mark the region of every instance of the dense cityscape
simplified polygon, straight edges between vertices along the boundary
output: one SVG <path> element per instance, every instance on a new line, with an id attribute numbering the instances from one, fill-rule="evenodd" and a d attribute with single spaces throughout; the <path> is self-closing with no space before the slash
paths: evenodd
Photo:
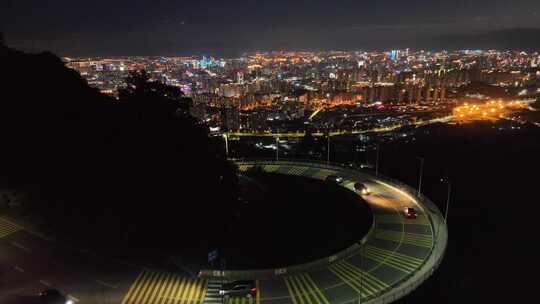
<path id="1" fill-rule="evenodd" d="M 226 59 L 203 56 L 181 57 L 68 58 L 64 58 L 68 66 L 80 72 L 90 85 L 98 88 L 104 93 L 117 96 L 117 89 L 125 86 L 124 80 L 130 71 L 144 69 L 155 79 L 177 87 L 194 100 L 192 114 L 209 125 L 213 132 L 229 132 L 240 135 L 279 133 L 303 133 L 308 130 L 318 133 L 329 132 L 333 134 L 359 133 L 367 131 L 395 129 L 396 127 L 452 120 L 451 116 L 455 108 L 467 102 L 483 104 L 495 99 L 509 105 L 511 101 L 530 102 L 540 96 L 540 54 L 514 51 L 491 51 L 469 50 L 450 52 L 411 51 L 407 49 L 384 52 L 273 52 L 246 54 L 242 58 Z M 483 118 L 501 117 L 513 111 L 487 113 Z M 453 116 L 457 119 L 464 118 L 463 114 Z"/>
<path id="2" fill-rule="evenodd" d="M 296 1 L 292 0 L 170 1 L 117 0 L 0 1 L 0 227 L 0 304 L 379 304 L 534 303 L 538 228 L 538 176 L 540 165 L 540 0 Z"/>

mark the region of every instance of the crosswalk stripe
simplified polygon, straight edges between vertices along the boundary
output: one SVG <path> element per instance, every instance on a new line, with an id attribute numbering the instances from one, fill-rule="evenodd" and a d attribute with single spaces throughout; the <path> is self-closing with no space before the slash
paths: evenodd
<path id="1" fill-rule="evenodd" d="M 208 289 L 208 285 L 209 285 L 208 283 L 206 288 L 204 288 L 203 287 L 202 294 L 198 303 L 199 304 L 203 304 L 206 297 L 206 296 Z"/>
<path id="2" fill-rule="evenodd" d="M 365 276 L 362 276 L 356 273 L 351 269 L 340 263 L 336 263 L 335 267 L 341 270 L 343 274 L 348 276 L 351 282 L 353 282 L 361 289 L 362 289 L 366 296 L 370 296 L 374 294 L 376 292 L 376 288 L 370 284 L 369 284 L 365 278 Z"/>
<path id="3" fill-rule="evenodd" d="M 137 304 L 139 304 L 147 290 L 148 290 L 149 285 L 150 285 L 157 273 L 152 272 L 148 275 L 150 276 L 145 277 L 143 284 L 139 293 L 136 298 L 134 303 Z"/>
<path id="4" fill-rule="evenodd" d="M 313 297 L 307 289 L 302 283 L 300 280 L 299 276 L 294 276 L 290 278 L 297 284 L 298 288 L 300 291 L 300 295 L 304 297 L 307 303 L 313 303 L 313 302 L 310 298 L 310 296 Z M 317 304 L 320 304 L 317 299 L 316 300 Z"/>
<path id="5" fill-rule="evenodd" d="M 256 298 L 256 304 L 260 304 L 261 295 L 260 282 L 259 280 L 256 280 L 256 291 L 257 289 Z"/>
<path id="6" fill-rule="evenodd" d="M 146 270 L 141 272 L 126 294 L 123 299 L 122 304 L 202 304 L 206 293 L 206 280 L 197 278 L 191 279 L 175 274 L 166 272 L 148 271 Z"/>
<path id="7" fill-rule="evenodd" d="M 336 262 L 335 267 L 341 271 L 342 275 L 348 278 L 348 282 L 359 287 L 365 297 L 370 296 L 376 293 L 378 289 L 374 286 L 373 286 L 372 282 L 368 282 L 365 276 L 360 276 L 356 274 L 350 269 L 349 269 L 344 265 Z"/>
<path id="8" fill-rule="evenodd" d="M 293 304 L 330 304 L 328 300 L 324 295 L 320 289 L 309 275 L 310 274 L 300 274 L 298 275 L 285 277 L 283 278 L 289 292 Z"/>
<path id="9" fill-rule="evenodd" d="M 196 279 L 194 279 L 190 281 L 190 289 L 188 294 L 186 298 L 184 298 L 185 302 L 183 303 L 187 304 L 190 304 L 192 299 L 193 299 L 194 293 L 198 285 L 198 280 Z"/>
<path id="10" fill-rule="evenodd" d="M 161 304 L 165 304 L 172 303 L 173 301 L 172 296 L 174 293 L 176 289 L 175 288 L 180 282 L 184 280 L 184 278 L 181 278 L 177 276 L 175 276 L 167 285 L 167 289 L 165 289 L 165 293 L 161 296 L 161 302 L 158 303 Z"/>
<path id="11" fill-rule="evenodd" d="M 199 304 L 209 304 L 211 303 L 216 304 L 220 304 L 224 301 L 219 293 L 220 288 L 221 290 L 222 282 L 214 281 L 212 281 L 212 280 L 207 282 L 206 286 L 208 287 L 203 290 L 203 295 L 201 299 L 201 303 Z"/>
<path id="12" fill-rule="evenodd" d="M 286 278 L 288 279 L 290 283 L 293 288 L 294 292 L 294 296 L 298 298 L 296 299 L 301 303 L 299 304 L 303 304 L 305 303 L 300 290 L 296 285 L 295 281 L 290 277 Z"/>
<path id="13" fill-rule="evenodd" d="M 164 283 L 162 284 L 158 294 L 157 293 L 156 304 L 163 302 L 163 298 L 165 290 L 167 290 L 167 287 L 173 279 L 174 281 L 174 275 L 170 274 L 172 275 L 167 275 L 167 277 Z"/>
<path id="14" fill-rule="evenodd" d="M 401 271 L 401 272 L 405 273 L 409 273 L 415 270 L 414 269 L 414 268 L 408 265 L 405 265 L 398 261 L 396 261 L 387 257 L 382 257 L 378 255 L 372 253 L 366 252 L 365 257 L 376 261 L 380 263 L 380 264 L 384 264 L 391 267 Z"/>
<path id="15" fill-rule="evenodd" d="M 379 248 L 374 246 L 368 245 L 365 250 L 370 250 L 374 251 L 379 252 L 386 255 L 390 255 L 397 258 L 402 259 L 411 263 L 416 264 L 414 265 L 423 263 L 423 259 L 417 258 L 393 251 L 388 250 Z"/>
<path id="16" fill-rule="evenodd" d="M 419 234 L 415 233 L 405 232 L 404 234 L 411 238 L 418 239 L 422 239 L 431 240 L 432 238 L 433 237 L 429 234 Z M 388 230 L 381 229 L 376 232 L 379 234 L 397 234 L 402 235 L 398 231 Z"/>
<path id="17" fill-rule="evenodd" d="M 22 230 L 22 228 L 15 224 L 1 218 L 0 219 L 0 238 L 7 236 L 20 230 Z"/>
<path id="18" fill-rule="evenodd" d="M 300 176 L 301 176 L 310 168 L 306 167 L 292 167 L 289 172 L 289 174 Z"/>
<path id="19" fill-rule="evenodd" d="M 137 287 L 141 279 L 145 274 L 145 272 L 141 272 L 138 276 L 134 283 L 131 286 L 127 293 L 122 302 L 122 304 L 127 304 L 129 299 L 131 296 L 131 295 Z"/>
<path id="20" fill-rule="evenodd" d="M 174 295 L 171 303 L 176 304 L 182 303 L 182 299 L 185 298 L 189 289 L 189 283 L 190 279 L 189 278 L 185 278 L 177 289 L 178 289 Z"/>
<path id="21" fill-rule="evenodd" d="M 337 264 L 330 266 L 329 270 L 333 273 L 344 282 L 352 288 L 359 294 L 362 296 L 360 297 L 366 297 L 366 292 L 362 291 L 360 287 L 356 285 L 356 282 L 354 278 L 348 276 L 341 271 L 337 266 Z"/>
<path id="22" fill-rule="evenodd" d="M 264 168 L 264 171 L 269 172 L 273 172 L 277 171 L 280 167 L 279 165 L 266 165 L 262 168 Z"/>
<path id="23" fill-rule="evenodd" d="M 252 165 L 240 165 L 239 167 L 239 171 L 243 172 L 247 171 L 252 167 L 254 166 Z"/>
<path id="24" fill-rule="evenodd" d="M 171 289 L 174 286 L 178 284 L 178 282 L 181 278 L 177 277 L 179 276 L 174 276 L 168 283 L 165 290 L 164 294 L 161 295 L 161 298 L 159 302 L 158 300 L 158 304 L 164 304 L 168 302 L 169 300 Z"/>
<path id="25" fill-rule="evenodd" d="M 292 300 L 293 304 L 298 304 L 298 303 L 294 295 L 295 294 L 293 290 L 292 291 L 292 287 L 288 281 L 287 277 L 283 277 L 284 281 Z"/>
<path id="26" fill-rule="evenodd" d="M 180 303 L 189 304 L 193 295 L 194 289 L 195 291 L 196 282 L 190 280 L 189 285 L 188 284 L 189 291 L 186 296 L 186 297 L 182 298 Z"/>
<path id="27" fill-rule="evenodd" d="M 398 257 L 389 253 L 384 253 L 368 249 L 366 249 L 365 252 L 367 257 L 377 257 L 381 259 L 407 268 L 410 270 L 414 270 L 415 265 L 414 262 L 412 262 L 398 258 Z"/>
<path id="28" fill-rule="evenodd" d="M 324 295 L 320 289 L 313 280 L 309 274 L 302 274 L 301 278 L 305 279 L 306 283 L 306 285 L 311 285 L 312 288 L 315 293 L 321 300 L 323 304 L 330 304 L 328 300 Z"/>
<path id="29" fill-rule="evenodd" d="M 161 285 L 161 288 L 162 290 L 164 285 L 165 287 L 165 284 L 160 284 L 156 286 L 157 287 L 153 289 L 153 291 L 151 295 L 148 299 L 148 301 L 143 302 L 146 303 L 153 303 L 154 300 L 159 290 L 160 290 L 159 285 Z M 161 280 L 165 280 L 168 279 L 169 275 L 167 274 L 162 274 L 160 278 Z"/>
<path id="30" fill-rule="evenodd" d="M 193 304 L 198 304 L 198 303 L 201 298 L 203 291 L 206 290 L 206 281 L 203 279 L 199 279 L 198 278 L 199 282 L 196 292 L 196 293 L 193 300 Z"/>
<path id="31" fill-rule="evenodd" d="M 201 290 L 203 289 L 203 281 L 201 280 L 199 280 L 193 300 L 193 304 L 196 304 L 198 301 L 201 294 Z"/>
<path id="32" fill-rule="evenodd" d="M 379 230 L 374 234 L 375 238 L 386 240 L 414 245 L 422 247 L 432 248 L 432 236 L 430 235 L 417 234 L 387 230 Z"/>
<path id="33" fill-rule="evenodd" d="M 156 304 L 161 301 L 162 301 L 163 292 L 164 292 L 169 282 L 169 281 L 174 279 L 174 276 L 172 275 L 167 274 L 164 282 L 161 286 L 161 287 L 159 291 L 156 295 Z"/>
<path id="34" fill-rule="evenodd" d="M 367 246 L 364 253 L 365 257 L 375 260 L 383 264 L 385 264 L 402 271 L 406 273 L 412 272 L 418 268 L 421 264 L 422 260 L 395 252 L 381 249 L 370 246 Z"/>
<path id="35" fill-rule="evenodd" d="M 162 275 L 162 273 L 156 273 L 156 274 L 153 278 L 146 291 L 144 294 L 143 298 L 142 298 L 140 303 L 143 304 L 147 303 L 147 300 L 155 286 L 159 281 Z M 139 302 L 135 303 L 138 304 L 139 304 Z"/>
<path id="36" fill-rule="evenodd" d="M 150 272 L 144 271 L 142 278 L 141 276 L 141 280 L 137 285 L 137 287 L 132 295 L 132 297 L 127 300 L 127 303 L 133 303 L 133 301 L 136 301 L 140 294 L 140 293 L 148 279 L 152 274 Z"/>
<path id="37" fill-rule="evenodd" d="M 341 262 L 352 271 L 358 274 L 358 275 L 362 275 L 376 287 L 379 289 L 385 289 L 389 287 L 389 285 L 381 280 L 377 278 L 368 272 L 363 271 L 363 270 L 356 266 L 344 260 L 344 261 Z"/>
<path id="38" fill-rule="evenodd" d="M 352 287 L 363 297 L 367 297 L 370 293 L 370 291 L 366 288 L 365 284 L 363 287 L 362 285 L 361 279 L 359 280 L 355 276 L 348 272 L 344 269 L 343 265 L 335 264 L 332 267 L 333 271 L 342 279 L 346 284 Z"/>

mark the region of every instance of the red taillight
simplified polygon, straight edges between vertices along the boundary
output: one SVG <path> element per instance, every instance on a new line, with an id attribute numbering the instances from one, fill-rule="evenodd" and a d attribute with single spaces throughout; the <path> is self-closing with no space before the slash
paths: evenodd
<path id="1" fill-rule="evenodd" d="M 252 288 L 251 291 L 252 293 L 256 293 L 257 291 L 257 289 L 256 288 Z"/>

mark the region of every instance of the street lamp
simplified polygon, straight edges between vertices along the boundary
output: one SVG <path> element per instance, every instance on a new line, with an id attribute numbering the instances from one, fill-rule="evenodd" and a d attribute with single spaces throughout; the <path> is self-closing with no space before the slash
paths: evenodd
<path id="1" fill-rule="evenodd" d="M 418 195 L 422 194 L 421 193 L 422 182 L 423 172 L 424 162 L 424 158 L 420 157 L 417 157 L 418 160 L 420 160 L 420 167 L 419 180 L 418 191 Z"/>
<path id="2" fill-rule="evenodd" d="M 228 136 L 225 132 L 223 135 L 223 137 L 225 141 L 226 159 L 227 158 L 228 160 L 229 156 L 229 152 L 228 141 Z"/>
<path id="3" fill-rule="evenodd" d="M 276 137 L 276 161 L 279 161 L 279 137 Z"/>
<path id="4" fill-rule="evenodd" d="M 444 220 L 445 218 L 445 223 L 447 223 L 447 219 L 449 207 L 451 196 L 452 184 L 450 180 L 446 179 L 441 179 L 441 183 L 442 182 L 446 181 L 447 183 L 448 188 L 447 193 L 447 198 L 445 211 Z"/>
<path id="5" fill-rule="evenodd" d="M 328 135 L 327 138 L 327 165 L 331 164 L 330 163 L 330 135 Z"/>

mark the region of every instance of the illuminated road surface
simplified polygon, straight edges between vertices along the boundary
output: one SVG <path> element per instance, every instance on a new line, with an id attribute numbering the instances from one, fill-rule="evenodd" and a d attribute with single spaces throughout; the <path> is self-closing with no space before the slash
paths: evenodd
<path id="1" fill-rule="evenodd" d="M 449 122 L 453 120 L 453 116 L 447 116 L 426 120 L 422 120 L 412 123 L 405 125 L 398 124 L 390 126 L 384 127 L 379 127 L 366 130 L 339 131 L 329 132 L 329 136 L 348 135 L 355 135 L 369 133 L 382 133 L 391 131 L 402 128 L 408 126 L 416 126 L 418 127 L 435 123 L 442 123 Z M 226 134 L 231 137 L 297 137 L 301 137 L 305 136 L 305 132 L 276 133 L 264 132 L 230 132 Z M 314 136 L 326 136 L 326 133 L 320 132 L 315 132 L 311 134 Z"/>
<path id="2" fill-rule="evenodd" d="M 106 304 L 110 303 L 133 304 L 212 304 L 222 303 L 216 292 L 215 281 L 176 273 L 171 273 L 108 261 L 91 254 L 65 248 L 55 243 L 43 239 L 6 220 L 0 219 L 0 304 L 26 303 L 27 297 L 44 288 L 56 288 L 66 292 L 77 303 Z M 417 208 L 419 215 L 415 220 L 404 219 L 403 207 L 416 206 L 410 196 L 387 184 L 375 180 L 370 176 L 360 174 L 356 176 L 345 176 L 344 186 L 352 190 L 354 182 L 359 180 L 369 187 L 373 194 L 364 197 L 374 212 L 374 229 L 360 251 L 354 253 L 344 259 L 340 259 L 320 269 L 280 276 L 270 279 L 257 280 L 258 294 L 254 299 L 234 299 L 229 302 L 236 304 L 258 303 L 317 304 L 343 303 L 353 301 L 375 299 L 388 293 L 399 284 L 409 279 L 412 274 L 419 270 L 430 255 L 434 244 L 432 226 L 421 208 Z M 263 166 L 264 171 L 323 179 L 337 171 L 303 165 L 280 164 Z M 249 170 L 250 166 L 240 165 L 241 171 Z"/>

